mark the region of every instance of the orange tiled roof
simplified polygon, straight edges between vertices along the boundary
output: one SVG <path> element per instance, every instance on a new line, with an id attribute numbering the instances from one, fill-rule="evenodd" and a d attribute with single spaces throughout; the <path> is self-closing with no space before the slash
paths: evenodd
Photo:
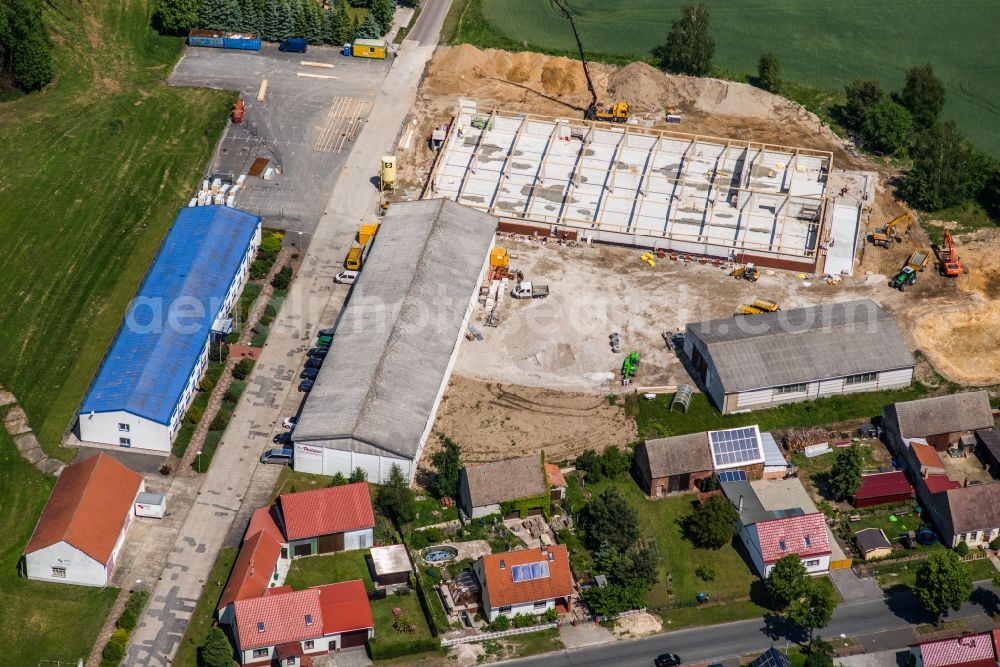
<path id="1" fill-rule="evenodd" d="M 911 442 L 910 446 L 917 460 L 921 466 L 944 469 L 944 464 L 933 446 L 915 442 Z"/>
<path id="2" fill-rule="evenodd" d="M 483 567 L 490 604 L 494 608 L 570 596 L 574 591 L 572 574 L 570 568 L 566 545 L 556 545 L 549 547 L 544 547 L 492 554 L 483 557 Z M 515 582 L 512 575 L 512 567 L 547 560 L 549 576 L 537 578 L 525 581 Z"/>
<path id="3" fill-rule="evenodd" d="M 567 485 L 565 478 L 559 466 L 549 463 L 545 464 L 546 475 L 550 486 L 557 487 L 566 487 Z"/>
<path id="4" fill-rule="evenodd" d="M 218 605 L 218 609 L 223 609 L 231 603 L 240 600 L 262 596 L 267 590 L 280 554 L 280 544 L 263 530 L 257 530 L 242 546 Z"/>
<path id="5" fill-rule="evenodd" d="M 281 508 L 286 537 L 290 541 L 372 527 L 375 523 L 368 484 L 363 482 L 282 495 L 277 499 Z"/>

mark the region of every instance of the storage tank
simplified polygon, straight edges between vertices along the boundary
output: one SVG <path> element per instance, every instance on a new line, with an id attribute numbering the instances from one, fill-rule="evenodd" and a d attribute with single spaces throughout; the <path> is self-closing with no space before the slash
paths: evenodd
<path id="1" fill-rule="evenodd" d="M 380 180 L 382 189 L 395 189 L 396 175 L 396 156 L 383 156 L 381 159 Z"/>

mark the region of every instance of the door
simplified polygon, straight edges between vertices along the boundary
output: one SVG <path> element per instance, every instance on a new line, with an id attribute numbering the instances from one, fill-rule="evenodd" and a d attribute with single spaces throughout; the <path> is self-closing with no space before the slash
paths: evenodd
<path id="1" fill-rule="evenodd" d="M 293 549 L 293 557 L 299 557 L 312 555 L 312 547 L 311 543 L 308 542 L 295 545 Z"/>
<path id="2" fill-rule="evenodd" d="M 664 485 L 660 484 L 659 483 L 656 487 L 656 496 L 661 497 L 664 495 Z"/>
<path id="3" fill-rule="evenodd" d="M 317 540 L 318 552 L 320 554 L 344 551 L 344 533 L 333 534 L 320 536 Z"/>
<path id="4" fill-rule="evenodd" d="M 368 634 L 367 630 L 358 630 L 360 631 L 347 632 L 341 634 L 341 648 L 344 649 L 360 647 L 364 646 L 366 642 Z"/>

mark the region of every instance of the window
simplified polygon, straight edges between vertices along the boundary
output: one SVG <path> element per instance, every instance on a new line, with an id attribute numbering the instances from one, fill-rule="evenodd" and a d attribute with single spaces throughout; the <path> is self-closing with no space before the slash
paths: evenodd
<path id="1" fill-rule="evenodd" d="M 310 627 L 313 623 L 313 618 L 311 614 L 306 614 L 304 618 L 305 624 Z"/>
<path id="2" fill-rule="evenodd" d="M 269 652 L 268 648 L 253 649 L 252 657 L 256 658 L 259 657 L 267 657 Z"/>
<path id="3" fill-rule="evenodd" d="M 511 606 L 504 606 L 499 608 L 499 610 L 498 610 L 500 614 L 509 614 L 511 611 Z"/>
<path id="4" fill-rule="evenodd" d="M 790 385 L 780 386 L 775 388 L 775 393 L 779 394 L 800 393 L 807 391 L 807 383 L 799 383 Z"/>
<path id="5" fill-rule="evenodd" d="M 808 567 L 813 567 L 819 565 L 820 561 L 819 559 L 813 559 L 805 561 L 805 566 Z"/>
<path id="6" fill-rule="evenodd" d="M 534 609 L 538 610 L 540 609 L 544 610 L 547 606 L 547 601 L 539 601 L 534 603 Z"/>
<path id="7" fill-rule="evenodd" d="M 808 535 L 807 534 L 804 538 L 805 545 L 807 546 L 811 546 L 811 537 Z"/>
<path id="8" fill-rule="evenodd" d="M 296 663 L 296 658 L 295 656 L 291 656 L 286 659 L 286 665 L 294 666 Z"/>
<path id="9" fill-rule="evenodd" d="M 123 437 L 119 437 L 119 445 L 123 447 L 129 447 L 131 446 L 131 442 L 130 438 Z"/>
<path id="10" fill-rule="evenodd" d="M 66 578 L 66 568 L 62 567 L 52 567 L 51 569 L 52 573 L 52 577 L 57 578 Z"/>
<path id="11" fill-rule="evenodd" d="M 314 648 L 314 642 L 313 640 L 309 640 L 304 642 L 304 646 L 303 644 L 304 649 L 309 650 Z"/>
<path id="12" fill-rule="evenodd" d="M 786 551 L 787 549 L 785 540 L 781 539 L 780 541 L 779 539 L 779 544 L 781 551 Z"/>
<path id="13" fill-rule="evenodd" d="M 119 422 L 118 427 L 119 432 L 129 433 L 130 429 L 130 425 L 126 423 L 120 423 Z"/>
<path id="14" fill-rule="evenodd" d="M 850 385 L 871 382 L 875 381 L 878 373 L 872 372 L 870 373 L 865 373 L 848 376 L 845 379 L 845 384 Z"/>

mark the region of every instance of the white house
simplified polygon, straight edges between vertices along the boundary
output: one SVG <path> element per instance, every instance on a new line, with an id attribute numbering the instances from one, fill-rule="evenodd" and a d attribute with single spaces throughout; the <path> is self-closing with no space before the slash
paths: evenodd
<path id="1" fill-rule="evenodd" d="M 35 580 L 95 586 L 107 585 L 130 523 L 136 496 L 145 489 L 143 477 L 104 453 L 100 454 L 66 467 L 60 475 L 24 551 L 24 568 L 27 578 Z"/>
<path id="2" fill-rule="evenodd" d="M 261 240 L 260 218 L 226 206 L 182 208 L 161 247 L 77 413 L 79 437 L 83 441 L 167 454 L 207 367 L 213 335 L 226 335 L 229 314 L 249 276 L 249 268 Z"/>
<path id="3" fill-rule="evenodd" d="M 474 562 L 473 569 L 481 585 L 483 614 L 487 621 L 491 622 L 501 615 L 512 618 L 518 614 L 540 615 L 553 608 L 560 614 L 568 612 L 571 607 L 575 591 L 566 545 L 555 545 L 487 555 Z"/>
<path id="4" fill-rule="evenodd" d="M 911 382 L 915 361 L 892 317 L 870 299 L 800 308 L 759 315 L 749 315 L 687 324 L 683 351 L 695 369 L 695 377 L 723 414 L 770 407 L 780 404 L 843 394 L 907 387 Z"/>

